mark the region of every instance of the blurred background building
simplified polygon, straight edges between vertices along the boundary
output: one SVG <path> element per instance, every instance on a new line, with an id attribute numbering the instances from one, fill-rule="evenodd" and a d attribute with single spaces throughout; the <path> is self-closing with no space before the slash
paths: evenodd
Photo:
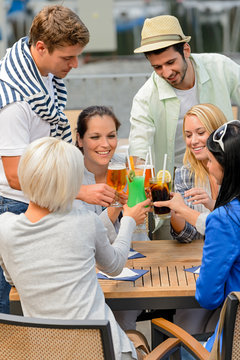
<path id="1" fill-rule="evenodd" d="M 171 14 L 178 17 L 185 34 L 193 36 L 190 43 L 193 52 L 216 52 L 223 53 L 238 61 L 240 48 L 240 0 L 154 0 L 66 0 L 58 2 L 51 0 L 0 0 L 0 58 L 4 55 L 6 48 L 10 46 L 21 37 L 27 35 L 33 18 L 45 5 L 60 4 L 69 7 L 77 13 L 89 29 L 91 38 L 80 60 L 78 69 L 73 69 L 67 77 L 66 82 L 68 89 L 68 109 L 78 109 L 95 104 L 104 104 L 112 107 L 122 123 L 119 133 L 120 137 L 127 137 L 129 130 L 129 120 L 132 98 L 140 87 L 146 80 L 152 71 L 150 66 L 143 55 L 133 55 L 133 51 L 140 43 L 142 25 L 146 18 L 166 14 Z"/>
<path id="2" fill-rule="evenodd" d="M 91 0 L 87 1 L 83 0 L 67 0 L 58 2 L 51 0 L 0 0 L 1 57 L 7 46 L 11 46 L 17 39 L 27 34 L 33 17 L 38 13 L 43 6 L 58 3 L 69 7 L 78 13 L 80 17 L 90 29 L 91 37 L 91 41 L 87 48 L 88 52 L 101 54 L 130 55 L 133 53 L 133 49 L 139 45 L 141 29 L 145 18 L 165 14 L 172 14 L 178 17 L 185 32 L 192 35 L 191 47 L 193 51 L 199 52 L 203 51 L 232 52 L 239 52 L 240 13 L 240 0 L 214 0 L 210 1 L 206 0 L 197 1 L 193 0 Z"/>

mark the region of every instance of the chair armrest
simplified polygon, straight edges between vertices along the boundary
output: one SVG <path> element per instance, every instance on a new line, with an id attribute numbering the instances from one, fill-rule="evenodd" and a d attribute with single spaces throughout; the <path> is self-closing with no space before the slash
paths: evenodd
<path id="1" fill-rule="evenodd" d="M 169 338 L 160 344 L 147 355 L 144 359 L 147 360 L 159 360 L 163 358 L 163 356 L 170 355 L 171 353 L 180 349 L 180 345 L 181 343 L 179 339 L 173 338 Z"/>
<path id="2" fill-rule="evenodd" d="M 158 330 L 169 337 L 174 337 L 180 340 L 185 346 L 187 348 L 201 360 L 207 360 L 209 357 L 209 353 L 197 340 L 184 330 L 178 326 L 172 323 L 167 320 L 162 318 L 157 318 L 159 319 L 153 319 L 152 322 Z"/>

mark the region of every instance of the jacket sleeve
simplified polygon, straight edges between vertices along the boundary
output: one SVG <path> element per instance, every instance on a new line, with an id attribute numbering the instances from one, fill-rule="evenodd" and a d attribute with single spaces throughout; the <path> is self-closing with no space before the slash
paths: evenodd
<path id="1" fill-rule="evenodd" d="M 203 251 L 203 255 L 199 278 L 197 279 L 196 290 L 196 299 L 202 307 L 209 309 L 214 309 L 221 305 L 227 294 L 225 294 L 225 287 L 234 263 L 239 255 L 238 250 L 238 245 L 239 237 L 237 240 L 236 229 L 234 232 L 234 224 L 232 223 L 232 219 L 224 207 L 218 208 L 208 215 L 206 226 L 205 241 Z"/>
<path id="2" fill-rule="evenodd" d="M 155 129 L 154 120 L 151 114 L 150 101 L 149 97 L 152 91 L 150 84 L 150 80 L 148 80 L 138 92 L 134 97 L 132 105 L 130 121 L 131 127 L 130 126 L 129 143 L 129 153 L 132 155 L 138 156 L 145 159 L 148 149 L 149 145 L 152 145 L 154 141 Z"/>

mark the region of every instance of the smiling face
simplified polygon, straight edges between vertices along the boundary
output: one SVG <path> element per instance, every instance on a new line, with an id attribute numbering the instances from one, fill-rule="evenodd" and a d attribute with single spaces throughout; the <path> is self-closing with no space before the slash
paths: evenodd
<path id="1" fill-rule="evenodd" d="M 112 117 L 108 115 L 98 116 L 100 115 L 95 115 L 88 120 L 87 125 L 87 130 L 81 140 L 78 134 L 78 143 L 79 147 L 83 148 L 84 158 L 84 163 L 88 170 L 95 173 L 99 167 L 100 170 L 104 166 L 106 169 L 114 153 L 117 146 L 117 132 L 115 123 Z"/>
<path id="2" fill-rule="evenodd" d="M 200 160 L 206 162 L 208 159 L 208 157 L 206 145 L 207 140 L 210 134 L 207 131 L 197 116 L 193 115 L 189 115 L 185 117 L 184 129 L 186 146 L 188 147 L 197 160 Z"/>
<path id="3" fill-rule="evenodd" d="M 190 67 L 190 63 L 188 59 L 190 55 L 190 48 L 188 44 L 184 44 L 184 59 L 181 54 L 172 47 L 167 48 L 165 51 L 159 54 L 149 54 L 147 57 L 153 68 L 158 75 L 165 80 L 172 86 L 176 88 L 184 90 L 189 88 L 194 85 L 194 73 Z M 186 74 L 188 74 L 192 77 L 186 79 Z"/>
<path id="4" fill-rule="evenodd" d="M 68 45 L 60 47 L 55 49 L 50 54 L 46 46 L 43 41 L 38 41 L 36 46 L 31 46 L 31 53 L 42 76 L 46 76 L 50 73 L 60 78 L 64 78 L 69 72 L 73 68 L 78 68 L 78 56 L 83 52 L 83 48 L 80 44 L 72 45 Z"/>
<path id="5" fill-rule="evenodd" d="M 208 158 L 207 167 L 210 175 L 211 175 L 215 178 L 218 185 L 221 185 L 224 173 L 224 172 L 222 167 L 213 155 L 208 149 L 207 152 Z"/>

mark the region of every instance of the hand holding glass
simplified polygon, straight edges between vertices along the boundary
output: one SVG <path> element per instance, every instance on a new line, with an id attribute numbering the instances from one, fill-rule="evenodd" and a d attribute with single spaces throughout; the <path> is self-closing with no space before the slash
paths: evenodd
<path id="1" fill-rule="evenodd" d="M 146 196 L 144 186 L 145 177 L 143 175 L 143 168 L 141 165 L 140 159 L 136 157 L 133 159 L 135 160 L 134 169 L 135 170 L 131 169 L 127 177 L 128 185 L 128 194 L 129 192 L 127 206 L 132 207 L 146 200 Z M 138 233 L 146 233 L 146 226 L 145 221 L 143 224 L 139 224 L 136 228 L 135 232 Z"/>
<path id="2" fill-rule="evenodd" d="M 163 184 L 160 179 L 156 178 L 151 178 L 149 179 L 152 198 L 153 202 L 158 201 L 163 201 L 170 200 L 171 182 L 165 182 L 165 180 Z M 171 218 L 170 217 L 170 208 L 168 207 L 158 207 L 154 206 L 154 214 L 161 217 L 163 219 Z"/>

